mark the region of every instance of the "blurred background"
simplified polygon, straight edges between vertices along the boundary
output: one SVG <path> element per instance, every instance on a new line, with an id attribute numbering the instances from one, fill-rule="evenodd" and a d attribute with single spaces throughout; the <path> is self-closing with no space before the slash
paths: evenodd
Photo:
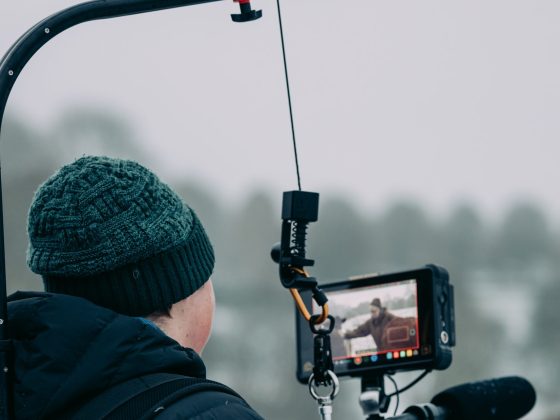
<path id="1" fill-rule="evenodd" d="M 317 261 L 312 273 L 325 283 L 361 273 L 399 271 L 434 262 L 448 268 L 454 285 L 458 341 L 451 369 L 433 373 L 401 397 L 400 408 L 426 401 L 443 388 L 466 381 L 516 374 L 527 377 L 537 388 L 538 404 L 527 419 L 559 419 L 560 352 L 560 196 L 557 192 L 560 121 L 560 58 L 558 54 L 560 2 L 510 0 L 454 2 L 427 0 L 419 3 L 356 1 L 349 2 L 281 0 L 304 190 L 321 192 L 319 220 L 310 229 L 308 254 Z M 85 24 L 63 33 L 37 53 L 17 81 L 9 101 L 1 137 L 8 290 L 41 289 L 41 281 L 25 266 L 27 209 L 38 186 L 57 168 L 85 154 L 103 154 L 139 160 L 169 182 L 200 215 L 216 248 L 217 262 L 214 278 L 218 304 L 214 334 L 204 354 L 210 377 L 236 388 L 266 419 L 317 419 L 316 405 L 295 378 L 295 328 L 293 302 L 278 280 L 277 267 L 269 258 L 270 245 L 279 240 L 281 191 L 297 188 L 275 3 L 270 0 L 254 0 L 253 5 L 264 11 L 262 20 L 244 25 L 231 23 L 228 13 L 237 13 L 237 4 L 223 2 Z M 27 0 L 0 3 L 0 51 L 5 51 L 28 28 L 47 15 L 77 2 Z M 335 403 L 335 418 L 363 418 L 358 404 L 359 380 L 345 380 Z M 395 376 L 401 387 L 416 376 L 415 372 Z"/>

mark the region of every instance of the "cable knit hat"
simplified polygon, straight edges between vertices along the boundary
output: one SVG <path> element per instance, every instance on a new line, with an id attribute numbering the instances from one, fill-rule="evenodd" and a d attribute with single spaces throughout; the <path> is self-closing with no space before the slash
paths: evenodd
<path id="1" fill-rule="evenodd" d="M 171 189 L 146 168 L 133 161 L 89 156 L 63 167 L 39 188 L 30 209 L 28 223 L 29 245 L 27 263 L 33 271 L 43 276 L 46 291 L 83 297 L 97 304 L 131 316 L 146 315 L 166 308 L 192 294 L 208 280 L 213 270 L 214 260 L 213 249 L 197 216 Z"/>
<path id="2" fill-rule="evenodd" d="M 382 306 L 381 302 L 379 298 L 375 298 L 371 301 L 370 305 L 373 306 L 375 306 L 379 308 L 382 308 Z"/>

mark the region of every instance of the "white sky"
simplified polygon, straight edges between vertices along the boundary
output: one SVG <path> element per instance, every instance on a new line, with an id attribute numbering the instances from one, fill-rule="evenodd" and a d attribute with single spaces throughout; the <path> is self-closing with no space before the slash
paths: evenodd
<path id="1" fill-rule="evenodd" d="M 383 1 L 282 0 L 287 48 L 304 189 L 322 192 L 341 191 L 369 208 L 378 209 L 397 196 L 422 200 L 430 209 L 445 210 L 458 201 L 471 200 L 488 213 L 498 214 L 512 202 L 526 197 L 538 201 L 555 217 L 560 211 L 560 195 L 555 187 L 559 178 L 560 92 L 560 3 L 556 0 Z M 228 14 L 237 11 L 237 4 L 227 1 L 85 24 L 67 31 L 45 47 L 34 57 L 16 84 L 7 108 L 41 127 L 50 127 L 64 110 L 78 104 L 90 104 L 116 111 L 132 122 L 154 160 L 152 168 L 169 176 L 183 176 L 202 181 L 228 199 L 258 186 L 277 194 L 296 185 L 276 10 L 273 0 L 254 0 L 254 6 L 263 10 L 264 19 L 248 24 L 232 24 Z M 0 51 L 4 51 L 30 26 L 52 12 L 78 2 L 58 0 L 0 1 Z"/>
<path id="2" fill-rule="evenodd" d="M 345 291 L 333 292 L 328 294 L 329 298 L 334 304 L 348 307 L 348 309 L 357 307 L 364 302 L 370 302 L 375 298 L 379 298 L 384 307 L 388 301 L 398 298 L 404 298 L 411 293 L 416 294 L 416 280 L 405 280 L 397 284 L 372 286 L 373 287 L 362 288 L 351 291 Z"/>

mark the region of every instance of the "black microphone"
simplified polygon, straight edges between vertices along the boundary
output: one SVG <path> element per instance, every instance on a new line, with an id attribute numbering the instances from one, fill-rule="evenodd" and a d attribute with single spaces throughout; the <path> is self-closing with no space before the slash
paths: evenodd
<path id="1" fill-rule="evenodd" d="M 524 378 L 513 376 L 463 384 L 448 389 L 436 395 L 429 404 L 417 405 L 407 408 L 403 414 L 392 419 L 396 420 L 450 419 L 457 420 L 513 420 L 522 417 L 532 409 L 536 400 L 536 394 L 532 385 Z"/>

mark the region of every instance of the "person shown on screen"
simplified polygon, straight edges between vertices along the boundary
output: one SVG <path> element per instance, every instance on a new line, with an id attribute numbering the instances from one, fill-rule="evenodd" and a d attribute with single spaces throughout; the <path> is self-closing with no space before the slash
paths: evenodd
<path id="1" fill-rule="evenodd" d="M 386 330 L 389 324 L 396 320 L 401 318 L 393 314 L 383 307 L 379 298 L 374 298 L 370 304 L 370 309 L 371 315 L 368 320 L 353 330 L 349 331 L 344 334 L 344 339 L 351 339 L 371 335 L 376 344 L 378 351 L 388 350 L 390 346 L 387 342 L 386 337 Z"/>

